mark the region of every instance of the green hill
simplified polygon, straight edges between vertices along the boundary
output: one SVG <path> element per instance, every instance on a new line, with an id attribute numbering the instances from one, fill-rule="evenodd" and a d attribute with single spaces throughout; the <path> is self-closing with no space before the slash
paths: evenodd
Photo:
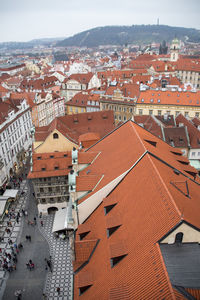
<path id="1" fill-rule="evenodd" d="M 101 45 L 114 45 L 137 44 L 147 44 L 153 42 L 157 42 L 159 43 L 164 40 L 167 42 L 169 42 L 175 37 L 183 41 L 198 43 L 200 42 L 200 30 L 194 29 L 193 28 L 175 27 L 164 25 L 133 25 L 131 26 L 111 26 L 99 27 L 95 28 L 82 32 L 58 42 L 56 46 L 75 46 L 80 47 L 84 46 L 89 47 L 95 47 Z"/>

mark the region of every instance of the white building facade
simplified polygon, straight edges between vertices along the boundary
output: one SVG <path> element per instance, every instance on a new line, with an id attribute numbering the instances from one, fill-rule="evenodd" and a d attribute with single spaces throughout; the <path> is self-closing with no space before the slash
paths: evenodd
<path id="1" fill-rule="evenodd" d="M 19 168 L 22 167 L 25 156 L 28 155 L 28 150 L 32 144 L 31 131 L 32 125 L 30 108 L 25 99 L 21 100 L 15 100 L 11 102 L 0 102 L 0 109 L 4 114 L 3 119 L 1 116 L 0 133 L 0 186 L 3 186 L 9 178 L 11 176 L 16 172 L 18 172 Z"/>

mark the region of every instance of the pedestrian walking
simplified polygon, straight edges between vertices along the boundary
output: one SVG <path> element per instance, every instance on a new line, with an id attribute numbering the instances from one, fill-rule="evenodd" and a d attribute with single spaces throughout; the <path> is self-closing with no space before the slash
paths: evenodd
<path id="1" fill-rule="evenodd" d="M 34 224 L 36 225 L 37 224 L 36 219 L 36 217 L 34 217 Z"/>
<path id="2" fill-rule="evenodd" d="M 31 235 L 29 235 L 28 238 L 31 243 Z"/>
<path id="3" fill-rule="evenodd" d="M 43 226 L 44 225 L 42 219 L 41 222 L 40 221 L 42 228 Z"/>
<path id="4" fill-rule="evenodd" d="M 44 292 L 43 294 L 42 297 L 43 295 L 43 300 L 46 300 L 47 298 L 46 294 Z"/>
<path id="5" fill-rule="evenodd" d="M 21 242 L 18 244 L 18 248 L 22 250 L 23 248 L 23 244 Z"/>
<path id="6" fill-rule="evenodd" d="M 57 290 L 58 295 L 60 295 L 60 287 L 57 287 L 56 292 Z"/>

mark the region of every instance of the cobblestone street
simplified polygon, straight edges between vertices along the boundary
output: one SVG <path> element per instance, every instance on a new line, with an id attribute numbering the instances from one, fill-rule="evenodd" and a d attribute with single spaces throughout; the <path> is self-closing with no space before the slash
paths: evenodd
<path id="1" fill-rule="evenodd" d="M 28 181 L 24 180 L 21 184 L 20 191 L 21 195 L 19 200 L 14 203 L 10 209 L 13 209 L 15 213 L 19 212 L 23 209 L 27 210 L 28 216 L 26 217 L 21 214 L 18 225 L 15 219 L 11 219 L 12 226 L 10 234 L 5 233 L 5 229 L 7 226 L 8 217 L 4 218 L 1 229 L 4 238 L 0 244 L 2 251 L 1 257 L 5 252 L 12 253 L 8 242 L 9 238 L 15 243 L 19 244 L 21 242 L 23 245 L 23 250 L 20 250 L 19 254 L 17 255 L 18 261 L 16 265 L 17 269 L 11 272 L 5 271 L 1 268 L 0 273 L 0 299 L 6 300 L 11 299 L 16 299 L 15 292 L 17 290 L 22 290 L 22 299 L 35 299 L 43 299 L 43 294 L 44 292 L 49 300 L 58 299 L 68 300 L 72 299 L 72 266 L 69 247 L 68 240 L 62 240 L 53 236 L 52 229 L 54 214 L 42 217 L 42 219 L 38 218 L 36 204 L 32 194 L 32 186 Z M 51 255 L 52 267 L 52 272 L 46 268 L 45 258 L 49 259 Z M 30 271 L 26 266 L 26 264 L 30 259 L 34 262 L 35 266 L 34 270 Z M 33 221 L 36 216 L 37 224 L 35 225 L 28 225 L 28 220 Z M 31 235 L 31 242 L 26 240 L 26 235 Z M 56 290 L 58 286 L 60 290 L 59 296 Z M 40 221 L 43 220 L 44 226 L 41 226 Z"/>

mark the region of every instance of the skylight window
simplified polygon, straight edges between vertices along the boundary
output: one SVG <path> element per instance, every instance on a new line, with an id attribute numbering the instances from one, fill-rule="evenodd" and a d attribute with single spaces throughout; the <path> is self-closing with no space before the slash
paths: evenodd
<path id="1" fill-rule="evenodd" d="M 141 102 L 144 102 L 144 99 L 142 97 Z"/>
<path id="2" fill-rule="evenodd" d="M 155 100 L 153 98 L 149 101 L 153 102 Z"/>
<path id="3" fill-rule="evenodd" d="M 159 104 L 161 100 L 159 99 L 157 101 Z"/>

